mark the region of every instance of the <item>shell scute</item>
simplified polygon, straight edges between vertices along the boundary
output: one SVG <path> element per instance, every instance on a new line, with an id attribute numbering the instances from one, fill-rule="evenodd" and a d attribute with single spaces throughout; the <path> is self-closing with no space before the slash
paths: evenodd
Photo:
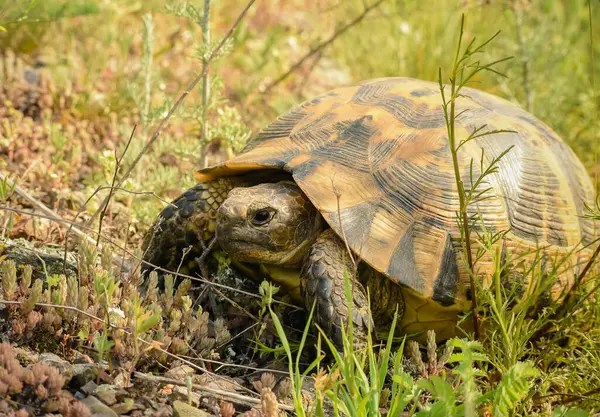
<path id="1" fill-rule="evenodd" d="M 442 255 L 440 259 L 439 270 L 434 282 L 432 299 L 438 302 L 443 306 L 449 306 L 454 304 L 456 296 L 458 284 L 456 278 L 459 274 L 459 270 L 457 262 L 456 253 L 452 243 L 452 237 L 448 234 L 446 234 L 445 244 Z"/>

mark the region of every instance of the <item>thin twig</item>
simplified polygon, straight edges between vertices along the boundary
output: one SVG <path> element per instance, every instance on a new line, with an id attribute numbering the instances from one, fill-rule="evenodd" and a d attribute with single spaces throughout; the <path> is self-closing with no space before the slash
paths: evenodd
<path id="1" fill-rule="evenodd" d="M 118 279 L 119 281 L 123 281 L 123 274 L 126 270 L 125 260 L 125 256 L 123 256 L 122 259 L 121 266 L 120 264 Z M 129 233 L 125 233 L 125 240 L 123 244 L 124 249 L 128 246 L 129 240 Z M 131 222 L 129 221 L 128 221 L 126 230 L 130 229 Z M 100 235 L 101 234 L 97 235 L 100 236 Z"/>
<path id="2" fill-rule="evenodd" d="M 184 260 L 188 253 L 190 253 L 193 248 L 193 246 L 189 245 L 191 246 L 188 246 L 183 249 L 181 258 L 176 272 L 179 273 L 183 264 Z"/>
<path id="3" fill-rule="evenodd" d="M 192 388 L 202 392 L 206 395 L 219 399 L 245 405 L 252 407 L 261 404 L 261 399 L 250 397 L 224 390 L 220 390 L 197 384 L 192 384 Z M 169 384 L 181 386 L 186 386 L 186 382 L 164 377 L 150 375 L 139 372 L 134 372 L 134 377 L 158 383 Z M 295 411 L 295 407 L 279 403 L 277 408 L 284 410 L 291 411 Z"/>
<path id="4" fill-rule="evenodd" d="M 214 373 L 205 368 L 194 363 L 178 355 L 171 353 L 166 350 L 156 346 L 152 346 L 152 348 L 172 358 L 176 359 L 189 366 L 197 370 L 199 370 L 207 374 L 216 379 L 226 379 L 227 382 L 231 382 L 231 381 L 220 375 Z M 233 382 L 243 390 L 254 393 L 249 389 L 236 382 Z M 152 345 L 152 342 L 147 341 L 141 338 L 138 338 L 139 341 L 147 345 Z"/>
<path id="5" fill-rule="evenodd" d="M 205 266 L 205 261 L 207 257 L 211 252 L 216 243 L 216 237 L 213 237 L 209 243 L 207 247 L 202 239 L 200 241 L 203 247 L 203 252 L 200 256 L 195 258 L 195 260 L 203 274 L 204 274 L 206 277 L 207 273 Z"/>
<path id="6" fill-rule="evenodd" d="M 208 135 L 208 124 L 207 113 L 210 94 L 210 79 L 209 74 L 210 66 L 210 62 L 203 57 L 202 64 L 203 75 L 202 80 L 202 118 L 201 135 L 200 164 L 200 168 L 205 168 L 207 165 L 207 153 L 208 143 L 207 139 Z M 210 44 L 211 37 L 210 24 L 210 10 L 211 0 L 204 0 L 204 14 L 201 22 L 202 36 L 202 42 L 207 48 Z"/>
<path id="7" fill-rule="evenodd" d="M 234 363 L 228 363 L 220 361 L 202 358 L 200 359 L 205 362 L 215 364 L 220 366 L 218 367 L 229 367 L 245 369 L 257 372 L 268 372 L 287 376 L 290 374 L 286 371 L 283 371 L 275 369 L 253 367 Z M 179 355 L 183 358 L 191 360 L 197 360 L 198 358 L 193 357 L 184 355 Z M 256 324 L 252 326 L 253 328 Z"/>
<path id="8" fill-rule="evenodd" d="M 286 72 L 266 86 L 262 92 L 260 93 L 264 95 L 267 94 L 276 86 L 286 79 L 306 62 L 310 58 L 314 55 L 320 52 L 348 30 L 362 21 L 367 14 L 372 10 L 376 8 L 386 0 L 379 0 L 370 5 L 365 7 L 362 13 L 356 17 L 354 19 L 337 30 L 326 40 L 313 48 L 299 60 L 289 68 Z"/>
<path id="9" fill-rule="evenodd" d="M 43 215 L 36 213 L 15 209 L 5 206 L 0 206 L 0 210 L 6 210 L 21 214 L 29 215 L 43 218 L 60 223 L 68 222 L 72 226 L 75 233 L 81 237 L 83 237 L 88 240 L 91 244 L 95 243 L 94 239 L 89 236 L 80 229 L 80 226 L 78 226 L 61 218 L 58 214 L 34 197 L 21 187 L 13 182 L 12 180 L 0 172 L 0 180 L 6 180 L 10 187 L 14 187 L 15 192 L 28 201 L 35 207 L 41 211 Z M 123 261 L 118 256 L 113 254 L 113 261 L 118 265 Z"/>
<path id="10" fill-rule="evenodd" d="M 526 97 L 526 110 L 533 113 L 533 94 L 531 89 L 530 74 L 530 58 L 526 47 L 526 43 L 523 38 L 522 29 L 523 24 L 522 20 L 523 14 L 516 5 L 516 3 L 512 3 L 510 7 L 515 18 L 515 26 L 517 42 L 519 49 L 519 53 L 521 57 L 522 67 L 522 84 Z"/>
<path id="11" fill-rule="evenodd" d="M 122 191 L 129 194 L 136 195 L 149 195 L 168 205 L 174 206 L 173 204 L 164 199 L 157 195 L 153 192 L 145 191 L 137 191 L 129 190 L 125 188 L 113 186 L 98 186 L 90 196 L 86 200 L 80 208 L 74 217 L 71 224 L 68 229 L 65 236 L 65 240 L 64 247 L 65 245 L 63 264 L 63 269 L 67 268 L 66 267 L 66 261 L 68 246 L 69 236 L 74 226 L 76 221 L 96 194 L 105 189 L 109 189 Z"/>
<path id="12" fill-rule="evenodd" d="M 231 299 L 224 294 L 223 293 L 223 292 L 216 288 L 212 289 L 219 295 L 226 300 L 233 306 L 237 308 L 247 315 L 248 317 L 252 319 L 256 322 L 260 322 L 260 319 L 241 306 L 236 302 Z"/>
<path id="13" fill-rule="evenodd" d="M 581 395 L 577 394 L 565 393 L 557 393 L 544 395 L 536 398 L 538 400 L 546 398 L 557 397 L 563 397 L 574 398 L 569 400 L 558 401 L 552 404 L 559 405 L 557 404 L 565 405 L 571 402 L 577 401 L 579 399 L 596 401 L 600 402 L 600 398 L 591 397 L 590 395 L 600 392 L 600 387 Z"/>
<path id="14" fill-rule="evenodd" d="M 592 397 L 591 395 L 600 393 L 600 387 L 591 390 L 583 394 L 559 393 L 550 394 L 538 397 L 540 399 L 559 396 L 560 397 L 566 397 L 566 400 L 560 400 L 553 403 L 553 405 L 566 405 L 579 400 L 589 400 L 593 401 L 600 402 L 600 398 Z"/>
<path id="15" fill-rule="evenodd" d="M 333 190 L 336 197 L 337 208 L 338 220 L 341 233 L 343 241 L 345 245 L 349 256 L 353 265 L 353 274 L 356 274 L 357 270 L 357 264 L 354 258 L 353 253 L 350 248 L 342 222 L 341 211 L 340 203 L 341 193 L 337 191 L 334 182 L 334 177 L 331 180 Z"/>
<path id="16" fill-rule="evenodd" d="M 229 339 L 230 340 L 225 341 L 218 345 L 215 349 L 217 351 L 222 347 L 229 343 L 233 340 L 237 338 L 242 336 L 244 334 L 260 324 L 261 323 L 256 322 Z M 282 371 L 278 371 L 276 372 L 280 372 Z"/>
<path id="17" fill-rule="evenodd" d="M 565 297 L 565 302 L 563 305 L 568 303 L 571 299 L 576 291 L 579 289 L 588 273 L 600 254 L 600 243 L 598 245 L 582 271 L 579 275 L 575 280 L 574 284 L 569 290 Z"/>
<path id="18" fill-rule="evenodd" d="M 98 234 L 96 243 L 96 247 L 98 247 L 100 240 L 100 235 L 102 231 L 102 227 L 104 218 L 114 191 L 115 184 L 117 180 L 118 175 L 121 165 L 123 159 L 133 139 L 137 127 L 137 123 L 133 128 L 129 138 L 126 144 L 125 148 L 120 157 L 117 156 L 117 151 L 115 148 L 115 166 L 114 170 L 111 184 L 107 198 L 103 202 L 103 206 L 100 207 L 101 213 L 99 219 Z"/>
<path id="19" fill-rule="evenodd" d="M 72 311 L 85 316 L 89 318 L 98 322 L 105 323 L 103 319 L 99 317 L 73 306 L 44 303 L 37 302 L 33 305 L 40 307 L 54 308 L 59 309 Z M 21 301 L 14 301 L 4 300 L 0 299 L 0 304 L 13 305 L 21 305 L 25 302 Z M 125 328 L 121 327 L 111 324 L 110 326 L 116 329 L 121 330 L 126 330 Z"/>
<path id="20" fill-rule="evenodd" d="M 121 187 L 103 186 L 99 186 L 96 190 L 100 191 L 108 189 L 111 189 L 115 191 L 119 191 L 136 196 L 150 196 L 160 201 L 166 205 L 175 206 L 173 203 L 161 197 L 152 191 L 136 191 Z"/>
<path id="21" fill-rule="evenodd" d="M 136 157 L 118 182 L 117 186 L 121 187 L 124 182 L 130 175 L 142 158 L 150 149 L 165 128 L 168 122 L 172 116 L 195 87 L 202 79 L 209 69 L 207 65 L 201 72 L 189 85 L 183 93 L 179 97 L 167 114 L 161 121 L 149 140 Z M 256 0 L 250 0 L 232 25 L 227 33 L 211 53 L 207 60 L 208 64 L 215 58 L 226 42 L 232 35 L 234 31 Z M 88 226 L 94 222 L 100 211 L 96 211 L 92 216 L 86 225 Z M 102 208 L 107 199 L 106 197 L 100 206 Z"/>
<path id="22" fill-rule="evenodd" d="M 315 55 L 315 57 L 307 70 L 303 73 L 303 79 L 300 85 L 296 88 L 297 94 L 301 99 L 303 96 L 303 92 L 305 88 L 310 82 L 310 76 L 313 72 L 323 57 L 322 51 Z"/>
<path id="23" fill-rule="evenodd" d="M 226 296 L 223 292 L 216 288 L 213 288 L 214 291 L 223 298 L 227 301 L 233 306 L 239 309 L 244 313 L 250 318 L 256 322 L 257 324 L 261 322 L 259 318 L 251 313 L 236 302 L 230 298 Z M 292 331 L 296 331 L 299 329 L 296 329 L 290 326 L 283 324 L 284 327 Z"/>
<path id="24" fill-rule="evenodd" d="M 595 64 L 595 51 L 593 30 L 592 7 L 592 0 L 588 0 L 588 16 L 590 39 L 590 67 L 591 89 L 592 100 L 595 120 L 598 127 L 600 130 L 600 122 L 598 110 L 598 105 L 595 76 L 596 71 Z M 598 188 L 598 175 L 597 171 L 594 175 L 594 184 L 597 191 Z M 598 166 L 598 162 L 598 153 L 596 148 L 594 146 L 595 161 Z"/>

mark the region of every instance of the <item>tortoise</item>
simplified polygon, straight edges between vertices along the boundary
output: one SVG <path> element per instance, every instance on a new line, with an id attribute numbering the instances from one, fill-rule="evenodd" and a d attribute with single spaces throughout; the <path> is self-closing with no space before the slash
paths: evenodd
<path id="1" fill-rule="evenodd" d="M 352 319 L 356 331 L 362 335 L 370 327 L 388 327 L 397 308 L 400 331 L 407 335 L 433 328 L 439 340 L 455 336 L 457 316 L 469 308 L 472 295 L 456 217 L 459 200 L 438 84 L 409 78 L 382 78 L 338 88 L 306 102 L 276 119 L 256 136 L 238 156 L 194 173 L 199 184 L 186 191 L 161 213 L 144 243 L 145 262 L 175 270 L 183 264 L 182 272 L 215 233 L 219 247 L 240 263 L 258 264 L 296 296 L 309 310 L 315 302 L 315 320 L 336 343 L 341 342 L 341 327 L 348 322 L 348 307 L 345 295 L 345 273 L 352 286 Z M 595 239 L 594 221 L 583 216 L 586 204 L 593 204 L 594 188 L 580 160 L 555 132 L 520 107 L 493 95 L 467 87 L 456 103 L 456 132 L 457 144 L 476 129 L 490 133 L 463 144 L 458 152 L 459 169 L 465 188 L 495 159 L 512 146 L 476 191 L 481 193 L 476 204 L 469 205 L 469 217 L 478 219 L 473 232 L 503 233 L 495 243 L 504 263 L 509 253 L 512 258 L 542 251 L 546 260 L 559 256 L 569 261 L 550 291 L 553 297 L 572 284 L 575 271 L 590 258 L 589 244 Z M 488 284 L 495 264 L 489 251 L 476 261 L 476 274 Z M 528 287 L 517 273 L 507 278 L 507 283 Z M 182 254 L 188 246 L 187 258 L 182 262 Z M 371 303 L 368 313 L 367 287 Z"/>

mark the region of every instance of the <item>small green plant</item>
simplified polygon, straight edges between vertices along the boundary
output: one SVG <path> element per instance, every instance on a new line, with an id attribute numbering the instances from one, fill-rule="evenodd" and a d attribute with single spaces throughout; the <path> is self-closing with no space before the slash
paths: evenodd
<path id="1" fill-rule="evenodd" d="M 110 340 L 106 332 L 99 332 L 94 335 L 93 341 L 94 346 L 98 352 L 99 361 L 105 360 L 110 364 L 110 350 L 114 345 L 114 341 Z"/>
<path id="2" fill-rule="evenodd" d="M 300 360 L 305 345 L 312 319 L 314 308 L 310 312 L 298 349 L 295 360 L 294 359 L 290 345 L 282 324 L 277 315 L 269 306 L 269 310 L 278 336 L 283 346 L 288 360 L 288 364 L 291 386 L 291 392 L 293 399 L 296 412 L 299 417 L 305 417 L 308 415 L 305 408 L 302 392 L 303 383 L 313 369 L 315 369 L 323 358 L 323 356 L 319 354 L 309 366 L 302 372 L 300 366 Z M 322 405 L 317 404 L 317 410 L 322 409 Z M 320 353 L 320 342 L 316 347 Z M 320 417 L 323 414 L 316 414 Z"/>
<path id="3" fill-rule="evenodd" d="M 131 311 L 129 314 L 132 320 L 131 331 L 136 358 L 139 358 L 141 353 L 138 340 L 141 336 L 153 328 L 160 322 L 162 313 L 160 308 L 153 308 L 153 306 L 143 306 L 138 294 L 134 294 L 134 295 L 130 305 Z M 134 361 L 134 366 L 137 361 Z"/>
<path id="4" fill-rule="evenodd" d="M 533 381 L 540 376 L 540 371 L 530 362 L 517 362 L 503 372 L 500 381 L 494 386 L 489 385 L 488 374 L 489 359 L 481 342 L 455 338 L 448 341 L 444 353 L 438 363 L 434 336 L 428 343 L 429 364 L 435 362 L 438 368 L 433 372 L 420 372 L 421 376 L 417 379 L 404 369 L 403 355 L 406 338 L 399 344 L 394 344 L 394 331 L 397 317 L 396 313 L 387 341 L 380 347 L 373 343 L 372 334 L 367 335 L 365 348 L 357 349 L 351 324 L 343 332 L 341 352 L 321 330 L 317 350 L 321 353 L 320 340 L 325 341 L 332 355 L 333 363 L 326 369 L 321 367 L 324 358 L 321 354 L 304 370 L 300 369 L 299 362 L 311 321 L 305 327 L 299 351 L 294 359 L 285 332 L 276 314 L 271 311 L 277 333 L 288 357 L 296 413 L 300 416 L 325 416 L 326 398 L 333 408 L 334 414 L 355 417 L 415 415 L 419 417 L 452 416 L 474 417 L 482 414 L 502 417 L 521 415 L 517 411 L 524 399 L 530 398 L 535 391 Z M 315 402 L 309 407 L 303 402 L 301 388 L 306 377 L 315 367 L 317 371 L 313 376 L 315 388 Z M 578 410 L 573 409 L 565 412 L 581 415 Z M 352 300 L 351 293 L 347 293 L 348 303 Z"/>
<path id="5" fill-rule="evenodd" d="M 196 48 L 196 58 L 202 62 L 202 72 L 203 72 L 201 93 L 202 97 L 201 105 L 192 109 L 188 115 L 198 123 L 200 148 L 198 166 L 203 167 L 208 166 L 208 145 L 219 139 L 231 157 L 232 152 L 241 150 L 250 136 L 250 132 L 243 122 L 241 116 L 236 108 L 228 105 L 223 92 L 225 85 L 223 79 L 213 72 L 211 77 L 208 72 L 209 58 L 218 43 L 212 41 L 211 22 L 211 0 L 205 0 L 202 12 L 190 2 L 180 2 L 176 0 L 171 0 L 166 7 L 168 11 L 178 16 L 184 17 L 201 27 L 202 35 L 202 44 Z M 232 49 L 232 42 L 228 42 L 219 52 L 218 59 L 225 57 Z M 211 65 L 214 65 L 214 58 Z"/>
<path id="6" fill-rule="evenodd" d="M 281 289 L 268 280 L 263 280 L 259 287 L 259 293 L 261 297 L 259 303 L 258 319 L 260 325 L 254 336 L 253 341 L 255 346 L 254 351 L 261 355 L 273 355 L 277 360 L 287 355 L 287 351 L 284 345 L 277 345 L 273 347 L 269 346 L 263 342 L 264 336 L 269 327 L 270 321 L 272 321 L 272 314 L 278 314 L 278 309 L 273 310 L 273 305 L 274 297 Z M 291 342 L 288 337 L 287 345 L 291 352 L 295 353 L 299 351 L 299 344 Z"/>
<path id="7" fill-rule="evenodd" d="M 507 130 L 490 130 L 483 126 L 477 127 L 465 138 L 457 138 L 455 126 L 456 120 L 463 112 L 456 114 L 456 102 L 462 96 L 461 90 L 481 72 L 488 71 L 501 75 L 493 66 L 506 61 L 511 57 L 504 58 L 482 65 L 479 60 L 472 61 L 472 59 L 483 52 L 483 48 L 491 42 L 500 33 L 497 33 L 479 45 L 475 45 L 475 38 L 473 38 L 463 51 L 464 15 L 462 15 L 458 43 L 454 60 L 449 80 L 450 94 L 446 95 L 446 87 L 443 83 L 442 70 L 440 66 L 438 79 L 448 136 L 459 200 L 459 211 L 457 215 L 457 220 L 461 233 L 461 241 L 466 261 L 470 274 L 470 284 L 472 296 L 472 307 L 475 337 L 479 337 L 479 327 L 477 315 L 477 299 L 475 281 L 475 266 L 471 244 L 471 233 L 473 219 L 469 219 L 468 208 L 470 204 L 474 204 L 487 198 L 489 189 L 480 189 L 484 179 L 491 174 L 498 172 L 498 162 L 509 152 L 511 148 L 505 150 L 491 161 L 487 167 L 485 166 L 483 149 L 481 155 L 479 175 L 474 178 L 473 159 L 470 164 L 470 188 L 466 189 L 462 179 L 461 169 L 458 152 L 461 147 L 476 139 L 484 136 L 511 132 Z"/>
<path id="8" fill-rule="evenodd" d="M 259 316 L 261 317 L 265 314 L 267 310 L 271 305 L 274 299 L 274 295 L 278 293 L 280 289 L 278 286 L 274 285 L 268 280 L 261 281 L 259 288 L 259 293 L 261 297 L 260 304 Z"/>
<path id="9" fill-rule="evenodd" d="M 9 176 L 3 176 L 0 182 L 0 203 L 5 205 L 8 200 L 13 194 L 15 190 L 16 186 L 16 182 L 11 180 L 10 180 Z"/>
<path id="10" fill-rule="evenodd" d="M 9 200 L 14 193 L 16 188 L 16 181 L 11 180 L 8 175 L 0 175 L 0 205 L 7 205 Z M 14 213 L 6 211 L 0 214 L 0 238 L 4 238 L 5 235 L 11 231 L 14 225 Z"/>
<path id="11" fill-rule="evenodd" d="M 104 271 L 96 271 L 94 275 L 94 288 L 98 303 L 102 306 L 103 315 L 106 321 L 108 328 L 110 330 L 111 318 L 110 314 L 112 306 L 113 298 L 120 285 L 113 275 Z"/>
<path id="12" fill-rule="evenodd" d="M 540 372 L 529 362 L 517 362 L 504 374 L 502 380 L 495 390 L 494 395 L 492 411 L 492 416 L 508 416 L 512 415 L 515 408 L 522 399 L 531 394 L 532 385 L 531 379 L 539 376 Z"/>

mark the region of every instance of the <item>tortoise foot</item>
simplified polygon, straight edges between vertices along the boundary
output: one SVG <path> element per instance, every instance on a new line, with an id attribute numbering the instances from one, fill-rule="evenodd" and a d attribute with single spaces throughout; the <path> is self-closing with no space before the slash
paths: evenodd
<path id="1" fill-rule="evenodd" d="M 352 290 L 352 318 L 355 347 L 359 347 L 365 344 L 368 330 L 373 327 L 368 308 L 368 302 L 365 290 L 357 280 L 355 268 L 344 244 L 332 229 L 328 229 L 321 234 L 313 246 L 303 266 L 301 274 L 301 289 L 305 299 L 306 307 L 309 311 L 314 307 L 314 318 L 315 322 L 338 348 L 343 346 L 342 327 L 346 327 L 349 321 L 350 311 L 345 289 L 345 273 L 348 277 Z"/>

